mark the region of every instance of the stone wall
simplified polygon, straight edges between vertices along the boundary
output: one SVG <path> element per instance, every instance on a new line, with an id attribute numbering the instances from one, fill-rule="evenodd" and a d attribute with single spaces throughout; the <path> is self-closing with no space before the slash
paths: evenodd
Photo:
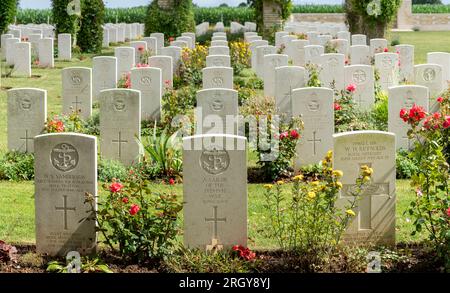
<path id="1" fill-rule="evenodd" d="M 282 25 L 282 20 L 280 16 L 281 14 L 281 9 L 279 5 L 273 1 L 269 0 L 265 0 L 267 1 L 263 1 L 263 20 L 264 26 L 266 29 L 274 27 L 278 27 Z"/>
<path id="2" fill-rule="evenodd" d="M 158 4 L 161 8 L 165 9 L 169 9 L 172 8 L 172 1 L 174 0 L 158 0 Z"/>
<path id="3" fill-rule="evenodd" d="M 397 20 L 394 27 L 399 30 L 408 30 L 417 29 L 423 31 L 445 31 L 450 30 L 450 14 L 412 14 L 412 0 L 403 0 L 397 16 Z M 341 23 L 346 23 L 346 13 L 295 13 L 291 15 L 290 21 L 299 22 Z"/>
<path id="4" fill-rule="evenodd" d="M 291 20 L 297 22 L 311 22 L 332 23 L 345 23 L 346 21 L 346 17 L 345 13 L 295 13 L 291 15 Z"/>

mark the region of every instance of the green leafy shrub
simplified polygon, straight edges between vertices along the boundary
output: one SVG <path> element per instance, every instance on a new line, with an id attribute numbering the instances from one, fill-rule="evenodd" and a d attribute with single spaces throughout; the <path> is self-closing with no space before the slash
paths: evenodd
<path id="1" fill-rule="evenodd" d="M 50 22 L 48 23 L 53 23 L 52 20 L 52 10 L 50 9 L 19 9 L 17 12 L 17 22 L 23 24 L 33 23 L 36 24 L 47 23 L 48 20 Z"/>
<path id="2" fill-rule="evenodd" d="M 158 168 L 163 176 L 170 177 L 179 176 L 182 170 L 182 154 L 181 141 L 178 136 L 178 132 L 175 132 L 169 136 L 166 129 L 159 135 L 156 134 L 156 125 L 153 135 L 142 139 L 142 144 L 148 161 L 158 166 Z"/>
<path id="3" fill-rule="evenodd" d="M 97 53 L 101 52 L 102 46 L 103 34 L 103 30 L 102 26 L 104 22 L 104 4 L 102 0 L 83 0 L 81 7 L 81 25 L 80 29 L 78 33 L 78 44 L 82 51 L 86 53 Z"/>
<path id="4" fill-rule="evenodd" d="M 88 257 L 82 257 L 79 263 L 80 267 L 80 273 L 114 273 L 111 269 L 98 258 L 91 259 Z M 73 273 L 73 271 L 69 271 L 69 267 L 70 261 L 74 262 L 74 260 L 68 260 L 66 265 L 57 261 L 53 261 L 48 263 L 46 271 L 52 273 Z"/>
<path id="5" fill-rule="evenodd" d="M 104 160 L 100 159 L 98 165 L 98 180 L 101 182 L 110 182 L 114 180 L 112 179 L 116 179 L 122 181 L 123 181 L 127 178 L 128 174 L 127 168 L 120 162 L 115 160 Z"/>
<path id="6" fill-rule="evenodd" d="M 314 266 L 321 263 L 324 257 L 332 252 L 340 242 L 341 238 L 351 219 L 355 214 L 354 210 L 360 197 L 371 178 L 373 170 L 367 166 L 362 166 L 360 176 L 356 181 L 356 188 L 352 195 L 353 199 L 343 208 L 336 205 L 342 184 L 339 180 L 343 175 L 342 171 L 332 169 L 332 153 L 331 150 L 323 161 L 320 180 L 310 181 L 305 181 L 303 175 L 298 175 L 293 178 L 293 187 L 285 186 L 283 181 L 277 182 L 275 186 L 271 185 L 265 185 L 265 202 L 264 206 L 269 216 L 268 231 L 269 235 L 277 240 L 279 246 L 285 251 L 309 256 L 310 269 L 314 271 Z"/>
<path id="7" fill-rule="evenodd" d="M 78 16 L 74 15 L 68 15 L 67 11 L 67 7 L 71 0 L 52 0 L 52 20 L 56 27 L 56 34 L 66 33 L 70 33 L 72 36 L 73 43 L 76 44 L 76 37 L 79 27 L 79 21 Z"/>
<path id="8" fill-rule="evenodd" d="M 145 23 L 145 34 L 149 35 L 154 32 L 159 32 L 163 33 L 168 37 L 173 37 L 181 35 L 184 32 L 195 32 L 195 23 L 193 9 L 192 0 L 173 0 L 173 8 L 167 10 L 160 8 L 157 1 L 153 0 L 148 7 L 146 20 Z"/>
<path id="9" fill-rule="evenodd" d="M 161 194 L 153 192 L 149 181 L 130 177 L 125 183 L 115 182 L 103 185 L 104 190 L 109 192 L 105 199 L 99 202 L 96 217 L 98 228 L 104 238 L 104 243 L 114 252 L 127 259 L 140 262 L 151 259 L 158 260 L 168 256 L 173 253 L 173 248 L 176 244 L 176 237 L 179 231 L 178 216 L 182 208 L 182 204 L 173 190 Z M 87 200 L 91 205 L 91 210 L 96 211 L 93 195 L 88 195 Z"/>
<path id="10" fill-rule="evenodd" d="M 376 100 L 375 104 L 371 113 L 376 129 L 383 131 L 387 131 L 388 127 L 388 98 L 387 94 L 381 91 L 379 91 L 376 96 Z"/>
<path id="11" fill-rule="evenodd" d="M 410 156 L 408 151 L 404 150 L 401 150 L 397 152 L 396 161 L 396 178 L 399 179 L 410 179 L 412 175 L 416 174 L 419 171 L 417 162 Z"/>
<path id="12" fill-rule="evenodd" d="M 171 123 L 173 122 L 173 119 L 179 115 L 186 115 L 187 111 L 194 108 L 196 104 L 196 93 L 197 89 L 193 86 L 186 86 L 177 90 L 171 89 L 167 89 L 163 97 L 163 103 L 162 107 L 164 115 L 163 114 L 162 125 L 165 127 L 171 127 Z"/>
<path id="13" fill-rule="evenodd" d="M 14 22 L 14 18 L 16 14 L 17 10 L 18 1 L 16 0 L 3 0 L 0 6 L 0 34 L 4 33 L 8 30 L 8 26 Z"/>
<path id="14" fill-rule="evenodd" d="M 251 56 L 251 52 L 249 48 L 249 44 L 245 42 L 241 41 L 236 42 L 236 41 L 230 43 L 230 52 L 231 66 L 233 67 L 234 73 L 234 74 L 238 75 L 246 68 L 250 68 Z"/>
<path id="15" fill-rule="evenodd" d="M 16 152 L 7 152 L 0 160 L 0 180 L 9 180 L 13 181 L 28 180 L 34 180 L 34 157 L 32 154 L 28 154 Z"/>
<path id="16" fill-rule="evenodd" d="M 206 57 L 208 54 L 208 49 L 206 46 L 198 45 L 194 48 L 196 49 L 183 48 L 181 59 L 180 72 L 180 76 L 179 81 L 184 85 L 191 85 L 200 88 L 202 85 L 202 69 L 206 67 Z"/>

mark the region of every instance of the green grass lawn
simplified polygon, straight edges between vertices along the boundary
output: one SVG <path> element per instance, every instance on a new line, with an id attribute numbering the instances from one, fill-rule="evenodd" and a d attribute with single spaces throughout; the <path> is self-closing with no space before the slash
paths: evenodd
<path id="1" fill-rule="evenodd" d="M 450 52 L 450 32 L 391 32 L 388 34 L 388 38 L 390 41 L 395 40 L 399 40 L 401 44 L 407 44 L 415 46 L 415 64 L 421 64 L 427 62 L 427 53 L 432 52 Z"/>
<path id="2" fill-rule="evenodd" d="M 10 182 L 0 181 L 0 239 L 15 243 L 34 243 L 34 191 L 33 182 Z M 55 62 L 56 69 L 43 69 L 33 68 L 32 73 L 34 77 L 30 79 L 22 78 L 2 78 L 1 83 L 2 89 L 0 93 L 0 155 L 7 151 L 6 104 L 6 88 L 33 87 L 44 89 L 48 91 L 48 110 L 49 116 L 60 113 L 61 109 L 61 69 L 65 67 L 78 66 L 91 67 L 91 55 L 84 55 L 89 58 L 79 60 L 77 55 L 71 62 Z M 248 219 L 250 246 L 258 248 L 271 248 L 276 247 L 275 239 L 269 239 L 266 234 L 268 230 L 268 218 L 263 207 L 264 200 L 263 193 L 263 186 L 259 184 L 248 184 L 248 190 L 249 196 Z M 426 53 L 434 51 L 450 51 L 450 32 L 397 32 L 389 34 L 389 39 L 399 39 L 401 43 L 415 45 L 416 64 L 426 62 Z M 411 237 L 412 225 L 403 214 L 415 194 L 410 191 L 409 182 L 405 180 L 397 180 L 397 241 L 402 242 L 417 241 L 421 239 Z M 255 153 L 249 153 L 249 166 L 255 166 L 256 158 Z M 160 185 L 155 183 L 152 187 L 156 190 L 168 189 L 167 185 Z M 104 51 L 101 55 L 112 55 L 113 48 Z M 182 185 L 177 185 L 177 192 L 182 195 Z M 427 236 L 422 233 L 421 237 Z"/>
<path id="3" fill-rule="evenodd" d="M 34 243 L 35 238 L 34 215 L 34 191 L 33 182 L 12 182 L 0 181 L 0 239 L 12 243 Z M 264 187 L 260 184 L 248 184 L 248 214 L 249 246 L 259 249 L 273 248 L 277 247 L 276 239 L 271 239 L 267 234 L 269 229 L 268 222 L 268 215 L 263 206 L 264 202 Z M 396 226 L 398 242 L 417 242 L 427 235 L 423 235 L 414 237 L 410 236 L 412 229 L 412 224 L 408 222 L 407 216 L 402 215 L 415 195 L 411 191 L 408 180 L 397 180 L 397 219 Z M 151 188 L 156 192 L 165 191 L 171 186 L 154 183 Z M 182 185 L 177 185 L 174 187 L 178 195 L 182 195 Z"/>

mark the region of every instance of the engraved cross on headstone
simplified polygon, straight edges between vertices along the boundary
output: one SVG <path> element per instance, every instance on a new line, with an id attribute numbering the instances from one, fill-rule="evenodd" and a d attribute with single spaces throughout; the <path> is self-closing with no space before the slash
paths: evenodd
<path id="1" fill-rule="evenodd" d="M 128 141 L 126 140 L 122 140 L 122 136 L 120 130 L 118 134 L 118 139 L 116 140 L 112 140 L 112 143 L 117 143 L 118 145 L 118 152 L 119 158 L 121 158 L 122 152 L 122 144 L 124 143 L 128 143 Z"/>
<path id="2" fill-rule="evenodd" d="M 81 107 L 78 106 L 82 104 L 82 103 L 83 102 L 79 101 L 79 97 L 77 95 L 75 98 L 75 101 L 71 103 L 74 104 L 75 104 L 75 112 L 79 112 L 77 111 L 81 110 Z"/>
<path id="3" fill-rule="evenodd" d="M 313 139 L 308 139 L 308 142 L 312 142 L 313 146 L 313 152 L 315 156 L 316 154 L 316 142 L 321 142 L 321 139 L 317 139 L 316 136 L 316 131 L 314 131 L 313 134 Z"/>
<path id="4" fill-rule="evenodd" d="M 25 130 L 25 137 L 22 137 L 19 139 L 24 140 L 25 140 L 25 152 L 27 152 L 28 154 L 29 148 L 28 141 L 31 140 L 35 139 L 33 137 L 29 137 L 28 134 L 28 130 Z"/>
<path id="5" fill-rule="evenodd" d="M 218 211 L 218 206 L 213 206 L 213 218 L 205 218 L 205 222 L 209 222 L 213 223 L 213 239 L 218 239 L 218 222 L 226 222 L 227 220 L 227 218 L 226 217 L 220 218 L 218 218 L 218 214 L 217 209 Z"/>
<path id="6" fill-rule="evenodd" d="M 76 211 L 76 208 L 74 207 L 68 207 L 67 204 L 67 195 L 63 195 L 63 207 L 59 207 L 55 206 L 55 210 L 58 211 L 63 211 L 64 213 L 64 218 L 63 216 L 64 222 L 64 229 L 67 230 L 68 230 L 67 212 L 68 211 Z"/>

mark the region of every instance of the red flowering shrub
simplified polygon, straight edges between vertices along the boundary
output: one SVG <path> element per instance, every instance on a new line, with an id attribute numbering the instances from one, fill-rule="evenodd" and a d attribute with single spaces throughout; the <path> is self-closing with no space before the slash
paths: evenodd
<path id="1" fill-rule="evenodd" d="M 46 125 L 46 132 L 49 133 L 57 133 L 64 132 L 65 128 L 64 122 L 57 117 L 53 118 L 55 119 L 48 119 Z"/>
<path id="2" fill-rule="evenodd" d="M 114 181 L 110 184 L 106 184 L 102 187 L 109 192 L 105 199 L 99 201 L 96 217 L 100 231 L 103 235 L 104 243 L 121 256 L 140 261 L 150 258 L 160 258 L 166 255 L 174 247 L 179 230 L 178 216 L 182 208 L 182 203 L 174 192 L 160 194 L 153 192 L 150 186 L 150 182 L 141 179 L 140 174 L 129 173 L 128 179 L 124 182 Z M 95 210 L 92 194 L 87 196 L 87 200 L 91 205 L 91 209 Z"/>
<path id="3" fill-rule="evenodd" d="M 131 73 L 129 72 L 125 74 L 124 74 L 121 79 L 120 78 L 117 84 L 117 88 L 125 88 L 130 89 L 131 87 Z"/>
<path id="4" fill-rule="evenodd" d="M 399 115 L 404 121 L 410 125 L 408 136 L 410 139 L 414 139 L 414 147 L 410 154 L 411 158 L 416 159 L 418 166 L 418 172 L 412 176 L 411 183 L 416 192 L 417 196 L 411 203 L 408 212 L 414 219 L 413 223 L 414 227 L 412 234 L 420 233 L 423 229 L 428 232 L 431 243 L 435 246 L 439 254 L 444 260 L 447 270 L 450 271 L 450 201 L 449 184 L 450 168 L 449 162 L 450 158 L 449 145 L 450 137 L 449 133 L 450 121 L 450 103 L 449 99 L 450 91 L 445 96 L 437 98 L 440 105 L 439 111 L 432 113 L 426 113 L 422 107 L 415 105 L 410 109 L 401 109 Z"/>

